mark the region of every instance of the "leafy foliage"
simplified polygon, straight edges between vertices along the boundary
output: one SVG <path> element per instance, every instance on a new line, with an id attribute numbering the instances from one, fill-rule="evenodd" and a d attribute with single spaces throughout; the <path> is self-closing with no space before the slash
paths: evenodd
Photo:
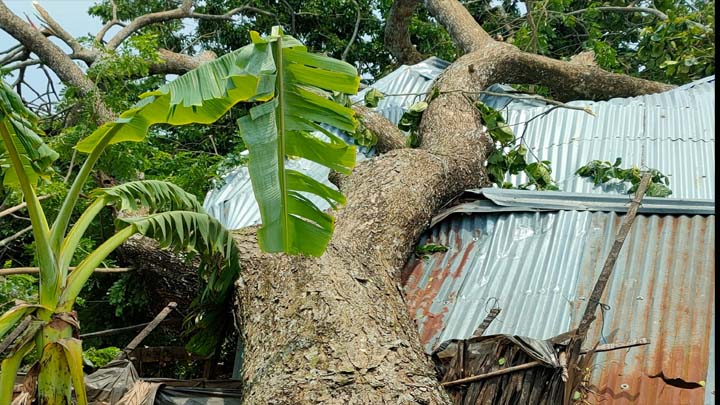
<path id="1" fill-rule="evenodd" d="M 356 93 L 359 81 L 355 67 L 331 58 L 311 54 L 295 39 L 286 35 L 276 27 L 270 36 L 265 39 L 253 34 L 254 46 L 271 51 L 277 77 L 275 98 L 252 108 L 249 114 L 238 120 L 239 128 L 250 154 L 248 168 L 263 224 L 258 232 L 258 244 L 266 252 L 283 252 L 294 254 L 322 255 L 333 232 L 333 218 L 316 207 L 303 193 L 309 193 L 324 198 L 333 208 L 346 201 L 341 193 L 304 174 L 284 167 L 286 158 L 291 155 L 304 158 L 348 175 L 355 162 L 355 149 L 318 124 L 329 125 L 348 132 L 354 131 L 357 125 L 352 109 L 338 104 L 331 100 L 331 92 Z M 326 142 L 311 135 L 309 131 L 319 131 L 330 141 Z"/>
<path id="2" fill-rule="evenodd" d="M 644 172 L 637 167 L 626 168 L 626 169 L 621 168 L 622 160 L 618 157 L 612 165 L 609 161 L 594 160 L 576 170 L 577 175 L 584 177 L 591 178 L 595 186 L 612 183 L 613 182 L 630 183 L 631 187 L 627 191 L 628 194 L 634 194 L 638 187 Z M 645 194 L 650 197 L 667 197 L 673 193 L 669 187 L 669 178 L 656 169 L 651 168 L 646 171 L 651 174 L 651 181 Z"/>
<path id="3" fill-rule="evenodd" d="M 57 156 L 37 135 L 34 116 L 19 102 L 20 98 L 3 83 L 0 92 L 0 129 L 2 152 L 8 163 L 2 173 L 4 182 L 12 175 L 23 194 L 30 217 L 40 270 L 38 300 L 40 305 L 17 304 L 0 316 L 0 339 L 28 314 L 32 316 L 30 326 L 16 340 L 12 350 L 0 367 L 0 398 L 10 399 L 15 376 L 22 359 L 37 345 L 36 353 L 39 358 L 38 395 L 41 402 L 51 404 L 68 402 L 70 398 L 70 386 L 74 387 L 78 403 L 87 404 L 84 388 L 81 341 L 72 337 L 79 326 L 71 310 L 80 292 L 95 268 L 120 244 L 135 233 L 157 237 L 162 246 L 198 251 L 207 258 L 200 272 L 207 285 L 207 290 L 194 306 L 197 320 L 201 321 L 205 312 L 215 310 L 219 302 L 226 303 L 232 283 L 239 273 L 239 255 L 231 236 L 218 222 L 204 213 L 196 198 L 174 185 L 159 181 L 140 181 L 91 192 L 92 201 L 65 236 L 72 212 L 94 164 L 120 128 L 137 124 L 138 110 L 126 114 L 120 121 L 99 128 L 85 149 L 90 154 L 66 195 L 54 223 L 50 227 L 36 192 L 37 178 Z M 146 217 L 121 219 L 126 225 L 85 257 L 70 274 L 67 269 L 83 242 L 83 236 L 91 223 L 109 202 L 125 210 L 147 209 L 152 214 Z M 208 354 L 217 344 L 218 332 L 224 326 L 215 322 L 211 333 L 203 327 L 191 339 L 192 346 Z M 228 111 L 227 103 L 210 103 L 210 109 L 192 108 L 191 115 L 199 110 L 206 112 L 205 117 Z M 151 114 L 139 119 L 142 123 L 127 134 L 132 139 L 144 136 L 138 130 L 146 129 L 149 124 L 141 119 L 155 116 Z M 187 119 L 187 111 L 174 107 L 180 120 Z M 169 98 L 160 93 L 160 103 L 170 103 Z M 233 94 L 256 90 L 251 89 L 237 90 Z"/>
<path id="4" fill-rule="evenodd" d="M 428 102 L 424 101 L 420 101 L 411 105 L 403 114 L 398 124 L 398 128 L 408 133 L 409 134 L 407 141 L 409 147 L 417 147 L 419 141 L 418 130 L 422 117 L 423 112 L 428 108 Z"/>
<path id="5" fill-rule="evenodd" d="M 420 245 L 415 248 L 415 255 L 422 258 L 427 259 L 429 258 L 431 254 L 439 252 L 448 252 L 448 247 L 444 245 L 437 244 L 431 243 L 427 243 L 429 244 Z"/>
<path id="6" fill-rule="evenodd" d="M 533 188 L 537 190 L 558 190 L 557 185 L 551 175 L 551 162 L 546 160 L 528 163 L 526 157 L 528 150 L 521 142 L 516 143 L 516 139 L 513 132 L 505 122 L 499 111 L 495 110 L 481 102 L 476 102 L 476 106 L 480 111 L 483 123 L 486 127 L 494 147 L 488 156 L 486 166 L 490 180 L 501 188 L 513 188 L 513 184 L 505 181 L 507 175 L 515 175 L 524 172 L 528 178 L 527 182 L 517 186 L 521 189 Z"/>
<path id="7" fill-rule="evenodd" d="M 41 131 L 37 127 L 37 116 L 25 107 L 21 99 L 3 80 L 0 85 L 0 123 L 5 129 L 12 140 L 12 145 L 0 142 L 0 175 L 3 181 L 0 186 L 19 186 L 19 181 L 16 172 L 10 168 L 14 165 L 9 148 L 13 147 L 18 153 L 19 162 L 22 166 L 22 170 L 32 184 L 37 184 L 40 177 L 48 177 L 52 172 L 52 163 L 58 158 L 58 154 L 47 146 L 40 135 Z"/>
<path id="8" fill-rule="evenodd" d="M 202 206 L 194 195 L 188 193 L 181 188 L 171 183 L 157 180 L 146 180 L 125 183 L 109 188 L 98 189 L 92 192 L 91 196 L 97 199 L 101 198 L 114 205 L 121 211 L 136 211 L 140 208 L 148 208 L 150 214 L 161 211 L 190 210 L 198 212 L 203 212 Z"/>
<path id="9" fill-rule="evenodd" d="M 370 88 L 364 95 L 364 102 L 366 107 L 370 108 L 374 108 L 378 106 L 379 101 L 384 98 L 384 94 L 380 91 L 374 88 Z"/>
<path id="10" fill-rule="evenodd" d="M 37 284 L 37 278 L 31 275 L 23 274 L 19 274 L 17 275 L 13 275 L 0 277 L 0 312 L 4 312 L 14 305 L 18 301 L 30 302 L 37 300 L 37 295 L 38 291 Z"/>
<path id="11" fill-rule="evenodd" d="M 113 346 L 98 349 L 93 347 L 83 351 L 82 355 L 83 361 L 85 364 L 93 368 L 100 368 L 104 366 L 115 358 L 122 350 Z"/>
<path id="12" fill-rule="evenodd" d="M 523 22 L 508 40 L 522 49 L 560 59 L 566 59 L 585 51 L 592 51 L 596 63 L 604 69 L 643 78 L 677 84 L 683 84 L 713 74 L 715 66 L 714 21 L 714 1 L 701 1 L 667 0 L 635 4 L 620 0 L 601 1 L 591 0 L 549 0 L 532 3 L 532 15 L 535 25 L 534 30 L 527 18 L 517 20 Z M 598 8 L 607 6 L 622 7 L 638 7 L 634 12 L 607 11 Z M 642 11 L 639 7 L 653 7 L 668 18 Z"/>

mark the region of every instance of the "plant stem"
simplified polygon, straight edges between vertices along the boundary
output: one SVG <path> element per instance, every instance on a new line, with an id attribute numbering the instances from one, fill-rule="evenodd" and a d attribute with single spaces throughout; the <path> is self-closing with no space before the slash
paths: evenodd
<path id="1" fill-rule="evenodd" d="M 79 198 L 80 193 L 94 166 L 108 144 L 120 128 L 120 125 L 115 125 L 100 141 L 87 158 L 74 181 L 59 211 L 56 219 L 53 224 L 50 235 L 50 243 L 53 250 L 59 254 L 61 246 L 61 242 L 69 223 L 72 212 Z"/>
<path id="2" fill-rule="evenodd" d="M 20 155 L 14 143 L 6 122 L 0 122 L 0 136 L 4 142 L 14 170 L 18 179 L 27 206 L 37 250 L 37 254 L 40 270 L 40 289 L 39 298 L 40 304 L 51 308 L 55 306 L 60 287 L 60 275 L 56 268 L 56 263 L 48 238 L 50 233 L 43 209 L 31 183 L 24 170 Z"/>

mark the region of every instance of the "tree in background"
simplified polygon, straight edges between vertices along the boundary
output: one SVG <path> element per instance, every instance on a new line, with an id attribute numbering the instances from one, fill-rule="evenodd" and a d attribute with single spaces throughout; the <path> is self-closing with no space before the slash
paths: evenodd
<path id="1" fill-rule="evenodd" d="M 290 402 L 319 402 L 331 398 L 368 403 L 381 402 L 446 403 L 446 399 L 421 348 L 397 288 L 397 275 L 434 212 L 462 190 L 488 184 L 483 165 L 489 149 L 479 110 L 465 96 L 497 82 L 537 87 L 556 100 L 590 99 L 597 100 L 657 92 L 673 86 L 636 78 L 658 78 L 673 84 L 714 73 L 714 62 L 706 58 L 714 53 L 712 2 L 656 2 L 634 6 L 577 2 L 504 2 L 498 7 L 482 1 L 398 0 L 372 3 L 330 2 L 328 6 L 307 2 L 222 3 L 214 9 L 193 9 L 190 1 L 141 5 L 115 2 L 117 19 L 128 23 L 119 33 L 89 45 L 65 36 L 59 24 L 44 16 L 45 24 L 74 50 L 72 56 L 52 49 L 41 33 L 15 17 L 0 2 L 0 26 L 56 73 L 84 102 L 85 123 L 112 119 L 101 81 L 70 65 L 74 57 L 93 67 L 111 59 L 134 38 L 154 41 L 151 31 L 180 18 L 195 18 L 202 33 L 189 35 L 185 43 L 163 37 L 151 54 L 143 58 L 149 76 L 184 72 L 215 56 L 204 51 L 224 52 L 249 24 L 260 30 L 280 20 L 288 30 L 317 50 L 340 58 L 352 41 L 346 60 L 355 63 L 362 73 L 384 72 L 401 63 L 412 63 L 434 54 L 453 62 L 436 84 L 437 92 L 422 115 L 418 128 L 418 148 L 405 148 L 400 133 L 391 125 L 374 125 L 382 156 L 360 164 L 349 177 L 336 180 L 347 197 L 347 206 L 339 212 L 334 235 L 324 256 L 317 258 L 269 255 L 258 252 L 254 228 L 236 233 L 243 269 L 243 283 L 237 289 L 245 359 L 242 371 L 248 403 L 264 403 L 280 397 Z M 358 29 L 355 39 L 334 35 L 333 19 L 317 17 L 342 15 L 343 33 L 356 32 L 350 25 L 375 19 L 379 24 Z M 130 71 L 123 81 L 141 84 L 143 72 Z M 210 131 L 216 142 L 218 137 L 236 138 L 228 126 L 223 132 Z M 101 3 L 109 23 L 114 23 L 112 3 Z M 578 52 L 593 50 L 594 57 L 571 61 Z M 384 122 L 369 111 L 362 111 L 364 121 Z M 335 5 L 362 12 L 353 20 L 345 10 L 334 10 Z M 4 59 L 16 64 L 29 58 L 23 55 Z M 209 137 L 194 133 L 201 144 L 211 144 Z M 356 47 L 368 50 L 366 56 L 352 56 Z M 382 42 L 393 58 L 379 51 Z M 685 59 L 684 47 L 695 55 Z M 600 7 L 627 7 L 619 11 Z M 122 70 L 133 64 L 120 63 Z M 128 51 L 131 58 L 140 52 Z"/>

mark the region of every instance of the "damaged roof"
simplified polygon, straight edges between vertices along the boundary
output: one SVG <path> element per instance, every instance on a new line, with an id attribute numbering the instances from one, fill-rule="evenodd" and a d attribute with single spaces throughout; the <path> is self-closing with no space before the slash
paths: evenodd
<path id="1" fill-rule="evenodd" d="M 630 200 L 623 185 L 596 187 L 588 180 L 575 175 L 574 170 L 590 161 L 623 159 L 623 166 L 635 165 L 659 169 L 670 177 L 671 198 L 645 198 L 616 264 L 597 319 L 589 335 L 589 342 L 612 343 L 648 338 L 651 345 L 597 354 L 592 380 L 601 402 L 640 403 L 714 403 L 714 305 L 715 229 L 714 76 L 659 94 L 600 102 L 575 101 L 569 105 L 589 106 L 596 116 L 573 110 L 555 109 L 540 102 L 498 97 L 484 97 L 486 103 L 501 110 L 517 135 L 522 135 L 529 149 L 541 160 L 550 160 L 561 192 L 488 189 L 467 191 L 461 203 L 440 213 L 418 243 L 445 245 L 449 250 L 410 262 L 403 273 L 408 304 L 428 353 L 444 340 L 469 338 L 493 307 L 502 310 L 484 335 L 501 334 L 547 339 L 576 327 Z M 506 179 L 517 185 L 525 181 L 520 175 Z M 491 91 L 508 89 L 497 85 Z"/>
<path id="2" fill-rule="evenodd" d="M 587 101 L 573 101 L 566 104 L 571 106 L 591 108 L 594 116 L 582 111 L 560 108 L 537 101 L 519 100 L 497 96 L 481 96 L 480 100 L 502 112 L 516 136 L 522 135 L 532 160 L 550 160 L 554 176 L 561 191 L 588 193 L 624 192 L 626 186 L 615 184 L 598 188 L 588 179 L 574 175 L 578 168 L 595 159 L 614 162 L 617 157 L 622 157 L 622 167 L 656 168 L 668 176 L 673 193 L 669 198 L 713 200 L 715 193 L 715 157 L 714 153 L 715 135 L 714 93 L 715 79 L 714 75 L 662 93 L 597 102 Z M 510 176 L 507 180 L 517 185 L 527 181 L 524 175 Z M 495 85 L 488 90 L 503 91 L 510 90 L 509 86 Z"/>
<path id="3" fill-rule="evenodd" d="M 493 307 L 502 309 L 485 334 L 517 335 L 546 340 L 578 325 L 588 298 L 622 219 L 622 212 L 557 210 L 559 211 L 479 213 L 451 216 L 427 232 L 418 243 L 422 246 L 430 243 L 447 246 L 449 250 L 410 263 L 405 275 L 406 300 L 428 353 L 443 340 L 468 338 Z M 714 365 L 711 360 L 714 335 L 714 265 L 715 215 L 669 215 L 639 214 L 621 252 L 602 303 L 603 310 L 589 335 L 590 341 L 625 342 L 643 337 L 650 339 L 650 346 L 597 354 L 595 382 L 611 395 L 638 394 L 668 403 L 683 403 L 688 394 L 665 384 L 659 374 L 689 382 L 713 384 Z M 703 390 L 696 390 L 694 399 L 703 398 Z"/>

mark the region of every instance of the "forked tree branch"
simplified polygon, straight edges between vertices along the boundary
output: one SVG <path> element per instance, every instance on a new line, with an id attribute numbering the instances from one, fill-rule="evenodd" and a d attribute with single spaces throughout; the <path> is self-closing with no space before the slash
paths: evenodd
<path id="1" fill-rule="evenodd" d="M 274 14 L 258 8 L 249 6 L 243 6 L 235 8 L 223 14 L 219 15 L 196 13 L 193 10 L 192 0 L 183 0 L 180 6 L 176 9 L 146 14 L 136 18 L 124 27 L 110 39 L 106 45 L 107 49 L 115 49 L 123 42 L 134 33 L 149 25 L 174 20 L 186 18 L 213 20 L 230 20 L 236 15 L 246 11 L 250 11 L 254 13 L 274 16 Z"/>
<path id="2" fill-rule="evenodd" d="M 21 19 L 8 9 L 4 2 L 0 1 L 0 27 L 24 45 L 27 50 L 36 54 L 42 62 L 53 70 L 63 82 L 76 86 L 82 95 L 94 97 L 97 118 L 101 122 L 106 122 L 113 119 L 114 115 L 101 99 L 96 86 L 72 60 L 56 45 L 49 40 L 38 30 Z"/>
<path id="3" fill-rule="evenodd" d="M 125 28 L 125 24 L 120 21 L 117 16 L 117 6 L 114 0 L 110 0 L 111 5 L 112 9 L 112 18 L 104 24 L 102 28 L 98 32 L 95 37 L 95 41 L 99 43 L 103 41 L 105 35 L 109 29 L 116 25 L 119 25 Z"/>
<path id="4" fill-rule="evenodd" d="M 607 72 L 597 67 L 562 61 L 522 51 L 510 44 L 493 40 L 457 0 L 426 0 L 426 5 L 431 12 L 450 33 L 458 47 L 467 54 L 455 63 L 455 68 L 464 69 L 470 74 L 458 78 L 460 86 L 452 86 L 466 91 L 481 90 L 494 83 L 537 84 L 548 86 L 555 97 L 561 101 L 567 101 L 577 99 L 608 99 L 614 97 L 626 97 L 665 91 L 675 87 L 670 85 Z"/>

